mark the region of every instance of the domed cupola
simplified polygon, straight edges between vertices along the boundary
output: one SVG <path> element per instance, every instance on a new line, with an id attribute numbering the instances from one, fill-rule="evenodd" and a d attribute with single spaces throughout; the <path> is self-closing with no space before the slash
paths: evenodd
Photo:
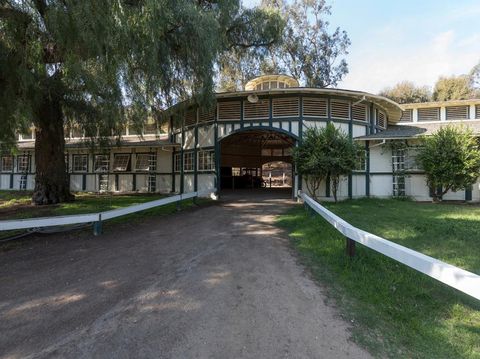
<path id="1" fill-rule="evenodd" d="M 245 91 L 253 91 L 270 90 L 287 88 L 294 87 L 299 87 L 299 82 L 294 78 L 289 76 L 283 75 L 265 75 L 253 79 L 248 82 L 245 86 Z"/>

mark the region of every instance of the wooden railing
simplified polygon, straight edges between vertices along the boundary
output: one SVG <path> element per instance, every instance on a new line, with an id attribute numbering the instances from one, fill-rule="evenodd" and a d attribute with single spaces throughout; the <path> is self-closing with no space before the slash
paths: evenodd
<path id="1" fill-rule="evenodd" d="M 431 277 L 472 297 L 480 300 L 480 276 L 405 247 L 355 227 L 347 222 L 324 207 L 304 193 L 300 193 L 300 197 L 304 200 L 304 204 L 316 212 L 346 237 L 347 249 L 347 253 L 352 257 L 355 253 L 355 243 L 359 243 L 397 261 Z"/>
<path id="2" fill-rule="evenodd" d="M 108 220 L 122 216 L 173 203 L 202 196 L 212 195 L 216 191 L 214 190 L 208 190 L 193 192 L 171 196 L 156 200 L 126 207 L 102 212 L 95 213 L 38 218 L 10 220 L 6 220 L 0 221 L 0 231 L 28 229 L 71 225 L 92 223 L 95 235 L 101 234 L 102 230 L 102 221 Z"/>

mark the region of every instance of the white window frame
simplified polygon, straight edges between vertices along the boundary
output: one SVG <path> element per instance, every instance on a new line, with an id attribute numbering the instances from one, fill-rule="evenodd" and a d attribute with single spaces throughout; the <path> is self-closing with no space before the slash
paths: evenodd
<path id="1" fill-rule="evenodd" d="M 104 173 L 109 172 L 110 161 L 110 157 L 109 155 L 97 154 L 94 158 L 94 171 L 97 173 Z M 107 164 L 107 168 L 104 168 L 103 165 L 104 162 L 108 163 Z M 99 161 L 103 162 L 101 166 L 100 168 L 98 163 Z"/>
<path id="2" fill-rule="evenodd" d="M 22 173 L 26 173 L 29 171 L 30 161 L 30 156 L 26 155 L 20 155 L 18 156 L 17 157 L 17 172 Z M 24 162 L 22 161 L 26 161 L 26 163 Z"/>
<path id="3" fill-rule="evenodd" d="M 198 151 L 198 171 L 211 171 L 215 169 L 215 152 L 212 150 L 206 150 L 202 151 Z"/>
<path id="4" fill-rule="evenodd" d="M 137 155 L 136 153 L 135 170 L 137 172 L 148 172 L 152 169 L 150 169 L 150 164 L 151 156 L 155 156 L 150 153 L 138 153 Z M 144 165 L 140 168 L 139 164 L 143 164 Z"/>
<path id="5" fill-rule="evenodd" d="M 181 158 L 181 153 L 179 152 L 174 154 L 174 172 L 178 172 L 177 173 L 181 172 L 182 163 Z"/>
<path id="6" fill-rule="evenodd" d="M 194 152 L 185 152 L 184 155 L 184 163 L 183 161 L 184 167 L 184 172 L 190 172 L 194 171 Z"/>
<path id="7" fill-rule="evenodd" d="M 5 155 L 1 157 L 0 170 L 0 172 L 5 173 L 13 173 L 14 167 L 14 157 L 11 155 Z M 6 170 L 5 167 L 5 159 L 7 159 L 7 157 L 10 161 L 10 164 L 9 169 Z"/>
<path id="8" fill-rule="evenodd" d="M 365 149 L 364 152 L 363 156 L 358 159 L 356 163 L 355 170 L 353 171 L 365 172 L 366 170 L 367 156 L 367 152 Z"/>
<path id="9" fill-rule="evenodd" d="M 112 169 L 115 172 L 126 172 L 130 163 L 130 159 L 131 155 L 130 153 L 118 153 L 114 154 L 114 159 Z"/>
<path id="10" fill-rule="evenodd" d="M 73 154 L 72 157 L 72 172 L 75 173 L 86 173 L 88 170 L 88 155 L 84 154 Z M 79 168 L 81 167 L 77 167 L 76 159 L 82 159 L 82 165 L 80 170 Z"/>

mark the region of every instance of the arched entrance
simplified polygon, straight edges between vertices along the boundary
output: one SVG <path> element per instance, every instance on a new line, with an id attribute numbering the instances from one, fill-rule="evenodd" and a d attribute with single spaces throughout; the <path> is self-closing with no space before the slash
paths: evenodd
<path id="1" fill-rule="evenodd" d="M 295 181 L 293 175 L 292 156 L 293 148 L 298 140 L 291 133 L 274 128 L 249 128 L 236 131 L 220 139 L 220 176 L 219 181 L 221 190 L 244 190 L 248 189 L 257 190 L 269 190 L 273 188 L 279 189 L 277 178 L 272 178 L 272 174 L 276 176 L 287 168 L 291 171 L 288 175 L 282 174 L 282 190 L 294 196 Z M 264 173 L 266 164 L 276 164 L 271 167 L 269 173 Z M 281 163 L 290 165 L 281 167 Z M 275 186 L 271 185 L 275 182 Z"/>

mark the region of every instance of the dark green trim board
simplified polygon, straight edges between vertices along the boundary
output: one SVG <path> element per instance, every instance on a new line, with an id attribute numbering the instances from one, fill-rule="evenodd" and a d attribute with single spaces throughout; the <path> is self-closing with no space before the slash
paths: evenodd
<path id="1" fill-rule="evenodd" d="M 325 189 L 326 197 L 330 197 L 331 195 L 330 191 L 331 183 L 330 176 L 327 176 L 325 183 Z"/>
<path id="2" fill-rule="evenodd" d="M 467 201 L 471 201 L 472 199 L 472 186 L 469 186 L 465 191 L 465 200 Z"/>
<path id="3" fill-rule="evenodd" d="M 132 190 L 135 191 L 137 190 L 137 176 L 134 172 L 132 182 Z"/>
<path id="4" fill-rule="evenodd" d="M 269 99 L 269 126 L 272 127 L 273 127 L 273 100 L 271 96 Z"/>
<path id="5" fill-rule="evenodd" d="M 10 179 L 9 188 L 12 189 L 13 189 L 14 183 L 14 177 L 13 173 L 11 174 L 10 175 Z"/>
<path id="6" fill-rule="evenodd" d="M 369 141 L 365 141 L 365 145 L 366 163 L 365 182 L 365 193 L 366 197 L 369 197 L 370 195 L 370 156 Z"/>
<path id="7" fill-rule="evenodd" d="M 86 174 L 83 174 L 82 177 L 82 190 L 85 191 L 86 189 Z"/>
<path id="8" fill-rule="evenodd" d="M 349 104 L 349 127 L 348 125 L 349 135 L 350 141 L 353 142 L 353 106 L 351 101 Z M 352 174 L 348 174 L 348 195 L 349 199 L 352 199 L 353 195 L 353 191 Z"/>
<path id="9" fill-rule="evenodd" d="M 349 199 L 352 199 L 353 195 L 353 179 L 352 174 L 349 174 L 348 177 L 348 195 Z"/>
<path id="10" fill-rule="evenodd" d="M 196 125 L 194 131 L 194 191 L 198 191 L 198 125 Z M 198 109 L 197 111 L 197 124 L 198 122 Z"/>
<path id="11" fill-rule="evenodd" d="M 216 113 L 215 112 L 214 119 L 215 117 L 214 128 L 214 135 L 215 157 L 215 186 L 218 192 L 221 188 L 220 181 L 220 145 L 218 137 L 218 126 Z M 242 108 L 243 110 L 243 105 Z"/>
<path id="12" fill-rule="evenodd" d="M 182 128 L 181 137 L 182 135 L 181 142 L 181 160 L 180 179 L 180 192 L 181 194 L 184 193 L 184 154 L 185 134 L 185 128 L 183 123 Z"/>
<path id="13" fill-rule="evenodd" d="M 300 105 L 299 111 L 298 132 L 298 139 L 297 144 L 301 146 L 303 135 L 303 96 L 299 96 L 299 107 Z M 303 186 L 303 179 L 301 175 L 299 173 L 298 178 L 298 190 L 302 190 Z"/>
<path id="14" fill-rule="evenodd" d="M 369 109 L 369 134 L 374 134 L 374 123 L 375 119 L 374 114 L 375 116 L 375 111 L 373 103 L 371 103 Z"/>
<path id="15" fill-rule="evenodd" d="M 240 104 L 241 102 L 240 111 L 240 128 L 243 128 L 244 126 L 244 100 L 242 97 Z"/>
<path id="16" fill-rule="evenodd" d="M 119 174 L 115 174 L 115 190 L 118 191 L 119 191 Z"/>

